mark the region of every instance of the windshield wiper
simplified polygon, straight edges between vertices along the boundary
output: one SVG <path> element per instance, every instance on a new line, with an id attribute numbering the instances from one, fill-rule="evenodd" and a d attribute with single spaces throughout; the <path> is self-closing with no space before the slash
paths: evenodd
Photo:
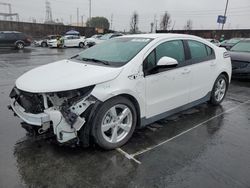
<path id="1" fill-rule="evenodd" d="M 110 63 L 108 61 L 100 60 L 92 58 L 81 58 L 82 61 L 90 61 L 104 64 L 105 65 L 110 65 Z"/>
<path id="2" fill-rule="evenodd" d="M 73 56 L 69 59 L 73 59 L 79 56 L 79 54 L 77 54 Z"/>

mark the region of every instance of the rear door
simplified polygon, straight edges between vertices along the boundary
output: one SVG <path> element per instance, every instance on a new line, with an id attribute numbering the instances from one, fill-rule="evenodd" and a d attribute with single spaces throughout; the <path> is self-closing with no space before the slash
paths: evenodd
<path id="1" fill-rule="evenodd" d="M 14 33 L 1 33 L 0 38 L 1 43 L 0 44 L 2 47 L 11 47 L 15 45 L 16 37 Z"/>
<path id="2" fill-rule="evenodd" d="M 15 46 L 16 41 L 19 40 L 20 40 L 17 35 L 16 33 L 9 33 L 7 34 L 6 35 L 6 46 Z"/>
<path id="3" fill-rule="evenodd" d="M 80 42 L 80 36 L 73 36 L 72 45 L 72 47 L 78 47 Z"/>
<path id="4" fill-rule="evenodd" d="M 192 70 L 191 74 L 190 95 L 190 102 L 196 101 L 209 95 L 209 93 L 212 89 L 215 80 L 217 63 L 216 65 L 215 53 L 213 49 L 207 45 L 201 42 L 193 40 L 186 40 L 185 42 L 188 46 L 191 58 L 189 61 L 190 65 L 191 63 Z"/>
<path id="5" fill-rule="evenodd" d="M 190 74 L 191 70 L 186 61 L 183 43 L 181 40 L 170 41 L 164 42 L 157 46 L 147 57 L 144 61 L 144 68 L 146 91 L 146 118 L 153 118 L 154 116 L 161 115 L 165 112 L 175 109 L 188 103 L 189 97 L 189 91 L 191 82 L 191 78 Z M 172 57 L 178 61 L 178 66 L 171 68 L 157 68 L 156 64 L 162 56 Z"/>
<path id="6" fill-rule="evenodd" d="M 66 43 L 67 45 L 65 46 L 72 47 L 79 46 L 80 38 L 79 36 L 71 36 L 69 37 L 68 38 Z"/>
<path id="7" fill-rule="evenodd" d="M 64 39 L 64 45 L 67 47 L 71 47 L 72 43 L 72 36 L 65 36 Z"/>

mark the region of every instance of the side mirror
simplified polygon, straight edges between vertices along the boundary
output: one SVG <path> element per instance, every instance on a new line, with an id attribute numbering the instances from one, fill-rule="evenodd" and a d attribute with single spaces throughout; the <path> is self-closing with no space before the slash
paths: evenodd
<path id="1" fill-rule="evenodd" d="M 173 58 L 164 56 L 165 57 L 160 58 L 158 62 L 157 61 L 157 66 L 160 66 L 173 67 L 177 66 L 178 64 L 177 60 Z"/>

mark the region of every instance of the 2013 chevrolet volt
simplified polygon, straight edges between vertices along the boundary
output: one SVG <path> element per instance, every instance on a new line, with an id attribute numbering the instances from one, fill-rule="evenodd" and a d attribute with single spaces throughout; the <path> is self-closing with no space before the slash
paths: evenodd
<path id="1" fill-rule="evenodd" d="M 208 101 L 215 105 L 220 104 L 224 98 L 231 79 L 231 60 L 225 49 L 220 48 L 201 38 L 189 35 L 171 34 L 143 34 L 139 35 L 130 35 L 112 39 L 85 50 L 71 58 L 42 66 L 27 72 L 17 79 L 14 87 L 10 94 L 11 102 L 9 107 L 24 121 L 23 127 L 37 135 L 52 133 L 59 143 L 71 143 L 78 142 L 86 145 L 91 140 L 104 149 L 114 149 L 126 143 L 131 137 L 136 127 L 142 127 L 178 112 Z"/>

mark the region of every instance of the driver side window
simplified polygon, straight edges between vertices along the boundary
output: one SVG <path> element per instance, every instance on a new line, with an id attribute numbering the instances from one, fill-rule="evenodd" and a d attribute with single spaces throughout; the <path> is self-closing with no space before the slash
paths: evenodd
<path id="1" fill-rule="evenodd" d="M 185 56 L 183 42 L 180 40 L 173 40 L 175 41 L 171 41 L 165 42 L 157 46 L 147 57 L 144 61 L 143 66 L 143 70 L 144 68 L 145 75 L 147 75 L 151 74 L 150 71 L 157 67 L 156 66 L 156 65 L 159 60 L 164 56 L 173 58 L 177 60 L 179 64 L 183 64 L 185 60 Z"/>
<path id="2" fill-rule="evenodd" d="M 181 40 L 174 40 L 176 41 L 171 41 L 160 44 L 157 48 L 156 46 L 156 61 L 158 62 L 160 58 L 164 57 L 165 56 L 170 57 L 175 59 L 180 63 L 184 62 L 185 59 L 184 50 L 183 44 Z"/>

